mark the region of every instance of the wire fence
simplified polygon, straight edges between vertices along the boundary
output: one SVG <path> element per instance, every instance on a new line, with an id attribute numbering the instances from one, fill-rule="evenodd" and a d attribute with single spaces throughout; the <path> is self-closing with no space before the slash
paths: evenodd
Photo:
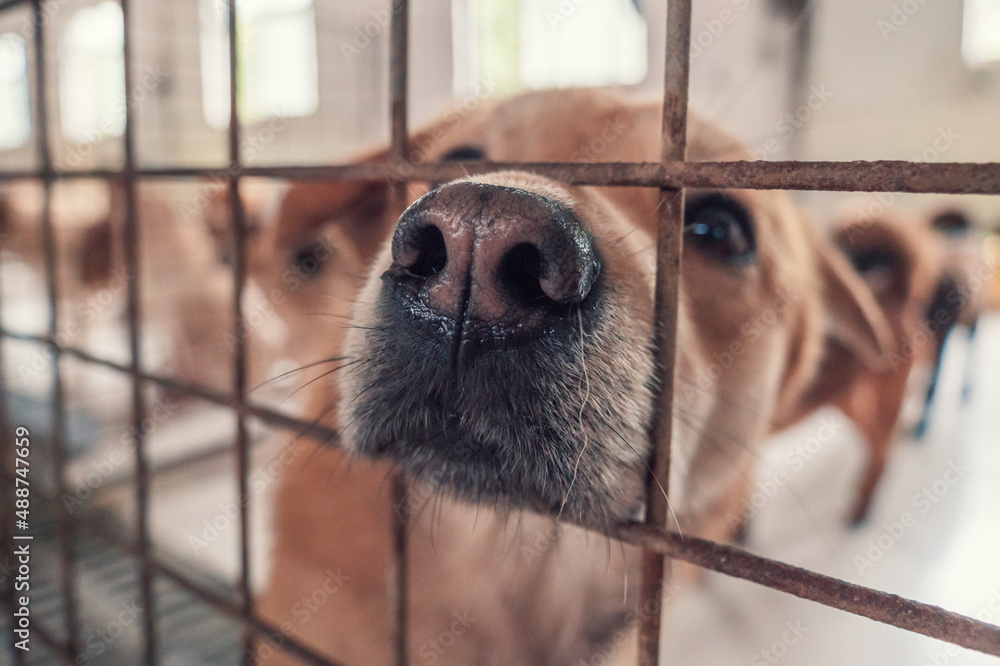
<path id="1" fill-rule="evenodd" d="M 336 432 L 248 402 L 246 337 L 236 332 L 233 393 L 220 392 L 144 370 L 141 339 L 137 189 L 140 180 L 218 177 L 220 169 L 140 167 L 135 159 L 135 120 L 131 106 L 125 107 L 124 168 L 60 172 L 53 163 L 49 128 L 45 3 L 40 0 L 0 1 L 0 12 L 30 5 L 34 28 L 34 126 L 40 165 L 37 170 L 0 170 L 0 182 L 27 179 L 43 184 L 42 228 L 50 317 L 47 333 L 35 336 L 0 328 L 0 340 L 18 340 L 46 346 L 52 353 L 52 426 L 57 497 L 65 491 L 66 440 L 65 387 L 59 359 L 71 358 L 127 376 L 131 384 L 131 419 L 135 434 L 135 482 L 136 524 L 127 535 L 92 517 L 71 514 L 56 497 L 60 582 L 65 632 L 35 622 L 32 633 L 63 661 L 75 661 L 81 652 L 74 543 L 82 533 L 93 535 L 138 559 L 144 663 L 155 664 L 161 660 L 155 582 L 167 578 L 219 612 L 242 623 L 244 663 L 252 661 L 252 640 L 261 635 L 308 664 L 330 664 L 324 657 L 260 618 L 255 612 L 251 575 L 248 474 L 251 446 L 246 423 L 251 417 L 293 431 L 336 437 Z M 245 166 L 241 161 L 238 109 L 239 56 L 235 0 L 228 0 L 230 116 L 226 173 L 234 247 L 232 310 L 238 327 L 242 320 L 247 267 L 247 216 L 238 193 L 241 179 L 258 176 L 288 179 L 376 179 L 396 184 L 396 207 L 403 208 L 406 181 L 445 181 L 454 177 L 501 169 L 525 169 L 575 185 L 659 187 L 660 216 L 655 304 L 655 345 L 661 374 L 652 429 L 651 488 L 669 476 L 679 274 L 685 187 L 722 188 L 1000 194 L 1000 164 L 885 162 L 685 162 L 691 17 L 691 0 L 673 0 L 668 4 L 662 147 L 662 160 L 657 163 L 504 163 L 482 162 L 407 164 L 408 1 L 393 0 L 390 44 L 391 162 L 302 167 Z M 167 388 L 230 409 L 236 422 L 235 451 L 240 557 L 235 599 L 210 589 L 155 554 L 150 529 L 150 463 L 142 424 L 149 411 L 143 388 L 151 385 Z M 878 621 L 1000 657 L 1000 627 L 931 606 L 759 557 L 735 547 L 679 536 L 666 528 L 666 500 L 660 492 L 649 492 L 646 523 L 621 525 L 610 536 L 644 548 L 641 608 L 659 608 L 671 557 Z M 59 286 L 56 276 L 56 246 L 51 207 L 52 189 L 59 180 L 96 177 L 121 184 L 125 193 L 124 258 L 130 279 L 127 286 L 128 363 L 114 362 L 59 342 Z M 406 665 L 406 516 L 394 511 L 398 590 L 394 596 L 397 663 Z M 640 665 L 658 664 L 661 613 L 643 613 L 640 626 Z M 131 63 L 134 41 L 129 0 L 120 0 L 125 23 L 124 62 Z M 6 498 L 13 494 L 14 453 L 4 445 L 3 472 Z M 5 616 L 12 618 L 16 606 L 12 576 L 3 589 Z M 12 517 L 4 516 L 4 553 L 15 547 Z M 6 437 L 13 425 L 5 389 L 0 412 Z M 125 67 L 125 95 L 130 98 L 135 83 Z M 13 663 L 24 663 L 24 653 L 11 648 Z M 396 485 L 397 501 L 406 490 L 401 481 Z"/>

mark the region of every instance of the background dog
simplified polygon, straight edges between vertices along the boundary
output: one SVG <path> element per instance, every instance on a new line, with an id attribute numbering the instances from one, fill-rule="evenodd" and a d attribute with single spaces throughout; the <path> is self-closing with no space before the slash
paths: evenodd
<path id="1" fill-rule="evenodd" d="M 836 223 L 833 240 L 850 260 L 878 302 L 892 330 L 893 342 L 885 356 L 879 359 L 863 358 L 834 340 L 829 343 L 819 371 L 801 403 L 799 418 L 826 404 L 835 405 L 859 427 L 868 442 L 869 460 L 850 513 L 850 521 L 855 525 L 866 517 L 876 487 L 886 464 L 914 365 L 931 361 L 937 331 L 951 326 L 931 309 L 935 289 L 943 270 L 943 255 L 940 242 L 920 220 L 886 215 L 876 219 Z"/>

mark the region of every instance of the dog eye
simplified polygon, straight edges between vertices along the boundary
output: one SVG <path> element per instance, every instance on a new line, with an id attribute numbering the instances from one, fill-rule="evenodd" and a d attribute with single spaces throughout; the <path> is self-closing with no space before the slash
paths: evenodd
<path id="1" fill-rule="evenodd" d="M 483 149 L 473 146 L 465 145 L 461 145 L 451 149 L 442 155 L 440 159 L 441 162 L 458 161 L 477 161 L 485 159 L 485 153 Z M 431 182 L 429 188 L 434 189 L 439 187 L 441 183 Z"/>
<path id="2" fill-rule="evenodd" d="M 441 161 L 468 161 L 483 160 L 486 156 L 482 149 L 472 146 L 463 145 L 454 148 L 450 150 L 441 157 Z"/>
<path id="3" fill-rule="evenodd" d="M 879 269 L 889 270 L 893 268 L 895 263 L 895 258 L 893 254 L 883 249 L 872 249 L 857 251 L 853 251 L 849 248 L 845 248 L 844 250 L 852 264 L 859 273 L 864 274 Z"/>
<path id="4" fill-rule="evenodd" d="M 722 194 L 712 194 L 692 200 L 685 208 L 685 225 L 686 243 L 692 245 L 699 251 L 712 256 L 722 261 L 744 263 L 753 261 L 756 255 L 756 249 L 752 223 L 749 213 L 740 203 Z"/>
<path id="5" fill-rule="evenodd" d="M 321 270 L 324 259 L 324 249 L 318 242 L 297 248 L 292 257 L 292 266 L 295 271 L 307 278 L 314 277 Z"/>

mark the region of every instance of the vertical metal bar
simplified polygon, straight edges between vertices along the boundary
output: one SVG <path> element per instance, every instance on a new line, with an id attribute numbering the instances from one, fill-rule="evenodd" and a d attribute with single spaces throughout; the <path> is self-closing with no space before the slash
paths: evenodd
<path id="1" fill-rule="evenodd" d="M 152 550 L 150 526 L 150 470 L 147 457 L 145 429 L 142 425 L 146 417 L 146 405 L 139 374 L 142 368 L 141 321 L 140 231 L 138 219 L 134 111 L 132 107 L 133 93 L 133 49 L 130 0 L 120 0 L 124 24 L 123 41 L 125 112 L 123 180 L 119 183 L 112 183 L 112 187 L 124 187 L 125 223 L 123 234 L 123 246 L 125 269 L 127 274 L 126 309 L 129 340 L 129 371 L 132 393 L 132 430 L 135 434 L 135 460 L 138 551 L 140 563 L 140 594 L 143 606 L 143 622 L 144 664 L 158 664 L 157 616 L 155 604 L 154 579 L 155 572 L 151 562 Z"/>
<path id="2" fill-rule="evenodd" d="M 663 114 L 662 161 L 684 161 L 686 156 L 686 141 L 688 106 L 690 32 L 691 12 L 691 0 L 669 0 L 667 18 L 666 53 Z"/>
<path id="3" fill-rule="evenodd" d="M 48 129 L 48 107 L 44 18 L 41 0 L 34 0 L 32 4 L 36 63 L 36 121 L 37 139 L 44 190 L 42 215 L 43 233 L 43 249 L 50 311 L 49 338 L 59 342 L 59 325 L 57 271 L 57 249 L 51 211 L 51 196 L 55 178 Z M 79 644 L 78 605 L 74 581 L 73 550 L 75 539 L 75 528 L 67 507 L 61 501 L 57 506 L 57 528 L 60 562 L 60 586 L 63 598 L 66 627 L 66 651 L 75 657 Z M 53 462 L 57 496 L 62 497 L 67 491 L 65 473 L 66 469 L 64 391 L 61 369 L 61 349 L 55 344 L 52 348 L 52 432 Z"/>
<path id="4" fill-rule="evenodd" d="M 406 161 L 408 150 L 407 121 L 407 109 L 409 0 L 393 0 L 390 35 L 390 74 L 391 158 L 400 163 Z M 408 562 L 407 549 L 408 511 L 407 482 L 401 473 L 393 479 L 393 498 L 396 509 L 393 513 L 393 532 L 396 573 L 395 616 L 395 648 L 397 666 L 404 666 L 408 663 L 407 654 L 408 620 Z M 398 215 L 407 204 L 406 197 L 407 182 L 393 183 L 392 211 Z"/>
<path id="5" fill-rule="evenodd" d="M 657 268 L 654 309 L 654 345 L 659 381 L 654 392 L 654 413 L 651 431 L 651 472 L 647 481 L 646 523 L 662 530 L 666 525 L 673 421 L 674 374 L 681 260 L 684 199 L 684 190 L 661 189 L 659 200 L 660 216 L 657 239 Z M 686 148 L 691 0 L 668 0 L 661 161 L 684 161 Z M 642 581 L 640 593 L 639 665 L 646 666 L 658 665 L 660 631 L 664 582 L 669 576 L 669 561 L 657 554 L 644 550 L 642 560 Z"/>
<path id="6" fill-rule="evenodd" d="M 391 149 L 393 157 L 397 159 L 405 159 L 407 148 L 407 93 L 408 71 L 408 30 L 409 0 L 393 0 L 392 10 L 390 54 L 390 101 L 391 123 Z"/>
<path id="7" fill-rule="evenodd" d="M 242 167 L 240 148 L 241 131 L 238 104 L 239 97 L 238 24 L 236 0 L 228 0 L 229 75 L 230 83 L 228 198 L 231 211 L 231 227 L 234 246 L 233 281 L 234 365 L 233 386 L 236 408 L 236 452 L 240 542 L 240 572 L 238 584 L 244 621 L 243 652 L 243 663 L 249 666 L 252 662 L 253 632 L 248 629 L 254 612 L 254 604 L 251 580 L 248 477 L 249 473 L 249 445 L 245 411 L 245 397 L 247 389 L 246 366 L 246 340 L 242 330 L 243 312 L 242 304 L 246 274 L 246 218 L 239 192 Z"/>

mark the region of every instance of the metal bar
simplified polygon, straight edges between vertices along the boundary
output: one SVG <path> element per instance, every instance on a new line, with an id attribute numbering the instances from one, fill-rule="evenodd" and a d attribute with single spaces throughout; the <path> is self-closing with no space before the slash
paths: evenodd
<path id="1" fill-rule="evenodd" d="M 172 566 L 151 556 L 150 564 L 157 573 L 170 580 L 200 600 L 226 615 L 242 622 L 255 634 L 266 636 L 270 643 L 274 638 L 281 642 L 280 649 L 297 658 L 318 666 L 339 666 L 336 662 L 331 661 L 269 623 L 253 615 L 245 617 L 242 602 L 235 602 L 218 593 L 206 589 L 204 584 L 190 579 Z M 81 528 L 128 554 L 138 555 L 138 546 L 129 539 L 110 528 L 102 521 L 80 514 L 79 519 Z"/>
<path id="2" fill-rule="evenodd" d="M 42 216 L 43 248 L 48 303 L 50 310 L 49 337 L 56 338 L 59 331 L 59 291 L 57 266 L 58 252 L 52 217 L 51 202 L 53 183 L 53 160 L 48 128 L 47 64 L 43 9 L 41 1 L 35 0 L 32 5 L 34 24 L 36 117 L 37 144 L 44 190 Z M 57 511 L 56 529 L 59 546 L 60 580 L 66 629 L 66 652 L 75 658 L 79 644 L 78 606 L 74 579 L 73 550 L 75 538 L 73 520 L 65 504 L 60 502 Z M 57 491 L 61 497 L 66 490 L 66 459 L 64 388 L 61 367 L 61 356 L 56 349 L 52 359 L 52 462 Z"/>
<path id="3" fill-rule="evenodd" d="M 407 152 L 407 96 L 408 66 L 408 32 L 409 0 L 393 0 L 390 33 L 390 96 L 391 130 L 391 154 L 395 159 L 404 160 Z"/>
<path id="4" fill-rule="evenodd" d="M 844 162 L 751 161 L 642 163 L 479 162 L 409 164 L 404 167 L 393 164 L 350 164 L 319 166 L 256 166 L 243 168 L 242 175 L 297 180 L 358 180 L 440 182 L 468 175 L 501 170 L 526 170 L 576 185 L 611 186 L 632 186 L 666 188 L 780 189 L 785 190 L 964 194 L 1000 194 L 1000 163 L 934 163 L 883 160 Z M 139 168 L 135 174 L 144 178 L 209 178 L 224 175 L 219 169 L 193 168 Z M 105 169 L 84 171 L 53 171 L 51 177 L 60 179 L 121 177 L 119 172 Z M 0 181 L 42 178 L 39 172 L 0 170 Z"/>
<path id="5" fill-rule="evenodd" d="M 676 343 L 684 204 L 684 191 L 662 189 L 659 198 L 660 215 L 657 238 L 657 269 L 655 287 L 653 347 L 658 380 L 653 387 L 653 416 L 650 431 L 651 452 L 646 483 L 646 524 L 662 529 L 666 527 L 669 508 L 668 500 L 672 436 Z M 670 577 L 670 562 L 660 554 L 645 549 L 642 554 L 642 576 L 640 596 L 639 659 L 640 666 L 654 666 L 659 663 L 659 645 L 664 584 Z"/>
<path id="6" fill-rule="evenodd" d="M 409 0 L 393 0 L 390 29 L 390 95 L 391 135 L 390 158 L 393 163 L 402 167 L 407 165 L 408 142 L 407 93 L 408 73 Z M 392 481 L 393 505 L 400 508 L 392 513 L 392 522 L 395 570 L 395 594 L 393 599 L 395 652 L 397 666 L 407 666 L 407 654 L 408 621 L 407 616 L 409 594 L 407 540 L 408 523 L 407 480 L 401 472 L 396 472 Z M 391 213 L 401 214 L 406 205 L 407 183 L 402 180 L 393 184 Z"/>
<path id="7" fill-rule="evenodd" d="M 663 532 L 641 524 L 628 524 L 619 528 L 616 537 L 667 556 L 683 560 L 707 569 L 760 584 L 770 588 L 910 631 L 995 656 L 1000 656 L 1000 627 L 933 606 L 844 581 L 755 555 L 737 548 L 670 532 Z"/>
<path id="8" fill-rule="evenodd" d="M 139 539 L 140 591 L 143 607 L 143 629 L 144 663 L 154 665 L 158 663 L 157 616 L 154 589 L 154 572 L 149 564 L 152 548 L 149 514 L 150 510 L 150 473 L 146 447 L 147 439 L 142 424 L 146 417 L 146 404 L 142 384 L 136 377 L 143 364 L 142 353 L 140 243 L 141 232 L 138 221 L 135 146 L 135 119 L 131 101 L 133 97 L 132 57 L 131 4 L 129 0 L 120 0 L 124 26 L 123 56 L 125 65 L 124 72 L 125 111 L 124 146 L 123 190 L 125 205 L 125 226 L 123 232 L 123 249 L 126 274 L 129 278 L 126 285 L 126 307 L 129 353 L 129 367 L 132 407 L 132 426 L 135 437 L 135 474 L 136 528 Z"/>
<path id="9" fill-rule="evenodd" d="M 229 90 L 230 96 L 228 194 L 231 216 L 230 223 L 233 240 L 233 283 L 232 306 L 234 332 L 233 367 L 233 387 L 236 399 L 236 468 L 239 511 L 240 563 L 238 587 L 241 597 L 241 611 L 244 622 L 248 624 L 253 617 L 254 605 L 251 577 L 248 480 L 250 467 L 247 425 L 241 407 L 246 391 L 246 338 L 242 331 L 243 313 L 242 303 L 246 278 L 246 218 L 239 192 L 242 163 L 240 148 L 241 129 L 238 104 L 240 92 L 237 0 L 228 0 Z M 249 666 L 252 662 L 253 636 L 247 632 L 244 636 L 243 664 Z"/>
<path id="10" fill-rule="evenodd" d="M 667 14 L 664 95 L 663 104 L 661 159 L 662 163 L 683 162 L 686 158 L 686 144 L 688 105 L 690 25 L 691 19 L 691 0 L 669 0 Z"/>
<path id="11" fill-rule="evenodd" d="M 651 452 L 646 483 L 646 524 L 665 530 L 669 505 L 668 499 L 672 434 L 675 362 L 684 203 L 684 190 L 660 189 L 659 202 L 660 215 L 657 236 L 657 269 L 654 290 L 653 345 L 658 382 L 653 387 L 653 416 L 650 431 Z M 667 12 L 661 154 L 662 163 L 684 162 L 686 156 L 691 0 L 669 0 Z M 640 591 L 640 609 L 638 664 L 642 666 L 658 665 L 664 583 L 670 577 L 670 562 L 662 555 L 645 549 L 642 554 L 642 577 Z"/>

